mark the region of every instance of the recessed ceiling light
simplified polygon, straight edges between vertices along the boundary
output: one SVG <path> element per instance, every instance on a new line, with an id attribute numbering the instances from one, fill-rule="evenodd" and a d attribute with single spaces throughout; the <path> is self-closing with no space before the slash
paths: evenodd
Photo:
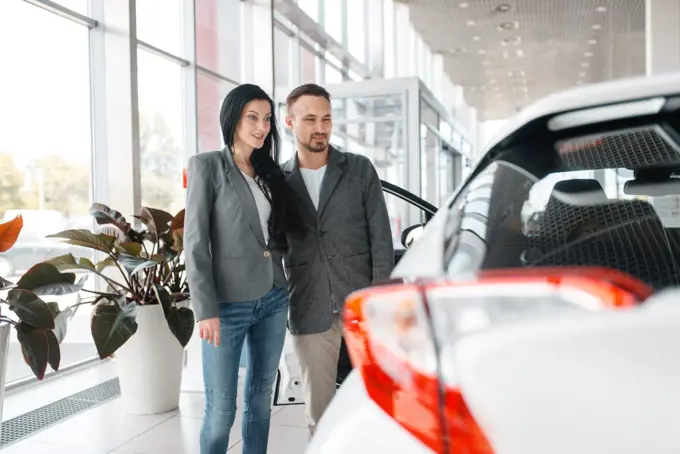
<path id="1" fill-rule="evenodd" d="M 585 72 L 581 72 L 580 71 L 579 76 L 584 78 L 585 76 L 586 78 L 586 74 Z"/>
<path id="2" fill-rule="evenodd" d="M 593 30 L 599 30 L 603 27 L 599 24 L 593 24 L 592 27 Z"/>
<path id="3" fill-rule="evenodd" d="M 593 53 L 591 52 L 585 52 L 584 56 L 587 58 L 593 57 Z"/>
<path id="4" fill-rule="evenodd" d="M 595 39 L 590 39 L 586 42 L 590 45 L 595 45 L 597 44 L 597 40 Z"/>
<path id="5" fill-rule="evenodd" d="M 495 79 L 494 81 L 493 79 L 489 81 L 490 85 L 491 83 L 492 85 L 497 83 Z"/>
<path id="6" fill-rule="evenodd" d="M 491 65 L 489 64 L 491 63 L 487 60 L 486 60 L 481 63 L 485 66 Z"/>
<path id="7" fill-rule="evenodd" d="M 478 51 L 479 55 L 485 55 L 486 53 L 487 52 L 483 49 L 479 49 Z"/>
<path id="8" fill-rule="evenodd" d="M 496 9 L 497 12 L 501 12 L 502 13 L 507 12 L 511 10 L 511 5 L 509 4 L 500 4 Z"/>
<path id="9" fill-rule="evenodd" d="M 583 62 L 581 65 L 582 67 L 587 68 L 590 66 L 588 62 Z"/>
<path id="10" fill-rule="evenodd" d="M 459 5 L 460 8 L 468 8 L 469 6 L 470 5 L 466 2 L 460 2 Z"/>
<path id="11" fill-rule="evenodd" d="M 597 13 L 598 12 L 601 12 L 602 13 L 607 11 L 607 8 L 604 6 L 600 6 L 596 8 Z"/>
<path id="12" fill-rule="evenodd" d="M 517 57 L 521 57 L 520 58 L 524 56 L 524 53 L 522 49 L 518 49 L 516 52 Z"/>
<path id="13" fill-rule="evenodd" d="M 514 22 L 504 22 L 500 24 L 499 24 L 498 28 L 502 30 L 512 30 L 518 27 L 518 23 Z"/>
<path id="14" fill-rule="evenodd" d="M 473 39 L 473 41 L 481 41 L 481 36 L 475 36 L 471 39 Z"/>
<path id="15" fill-rule="evenodd" d="M 477 23 L 473 20 L 469 20 L 466 22 L 467 26 L 475 26 L 476 24 Z"/>

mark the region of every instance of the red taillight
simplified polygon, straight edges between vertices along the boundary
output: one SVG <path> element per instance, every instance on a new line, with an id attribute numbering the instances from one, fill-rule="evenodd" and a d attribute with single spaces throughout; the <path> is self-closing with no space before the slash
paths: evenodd
<path id="1" fill-rule="evenodd" d="M 631 307 L 651 294 L 650 288 L 625 274 L 599 268 L 555 269 L 530 269 L 487 272 L 473 282 L 453 282 L 374 287 L 354 293 L 348 298 L 345 310 L 345 338 L 354 367 L 360 371 L 369 395 L 388 415 L 435 452 L 464 452 L 470 454 L 489 454 L 493 451 L 484 434 L 471 415 L 457 386 L 454 347 L 456 342 L 469 335 L 505 323 L 516 323 L 531 319 L 559 316 L 568 313 Z M 440 405 L 440 384 L 444 391 L 444 406 Z"/>

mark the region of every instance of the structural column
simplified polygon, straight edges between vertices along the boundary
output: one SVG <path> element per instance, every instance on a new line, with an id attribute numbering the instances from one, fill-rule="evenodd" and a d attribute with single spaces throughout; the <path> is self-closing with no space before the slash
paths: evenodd
<path id="1" fill-rule="evenodd" d="M 680 71 L 680 0 L 646 0 L 646 72 L 648 76 L 665 72 Z"/>
<path id="2" fill-rule="evenodd" d="M 106 204 L 128 216 L 139 213 L 141 196 L 140 151 L 137 70 L 136 0 L 118 1 L 93 0 L 91 4 L 92 16 L 100 25 L 91 32 L 92 85 L 94 129 L 94 200 Z"/>

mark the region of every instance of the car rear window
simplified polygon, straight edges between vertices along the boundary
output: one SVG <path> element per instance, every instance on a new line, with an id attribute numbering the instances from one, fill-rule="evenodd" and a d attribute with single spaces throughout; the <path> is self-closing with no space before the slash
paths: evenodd
<path id="1" fill-rule="evenodd" d="M 504 158 L 492 163 L 466 186 L 450 210 L 448 235 L 445 246 L 445 262 L 450 277 L 465 277 L 480 270 L 526 267 L 570 267 L 601 266 L 625 272 L 658 289 L 680 284 L 680 149 L 661 127 L 653 126 L 561 140 L 543 148 L 529 144 L 510 151 Z"/>

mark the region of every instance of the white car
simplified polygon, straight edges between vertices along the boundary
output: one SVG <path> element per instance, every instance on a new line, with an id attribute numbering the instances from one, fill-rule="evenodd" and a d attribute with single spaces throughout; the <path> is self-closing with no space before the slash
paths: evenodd
<path id="1" fill-rule="evenodd" d="M 680 135 L 680 73 L 659 77 L 626 80 L 591 86 L 550 96 L 517 115 L 494 141 L 467 180 L 431 220 L 392 273 L 397 283 L 362 290 L 348 297 L 345 310 L 345 338 L 354 368 L 324 415 L 307 450 L 307 454 L 366 453 L 527 454 L 680 453 Z"/>

